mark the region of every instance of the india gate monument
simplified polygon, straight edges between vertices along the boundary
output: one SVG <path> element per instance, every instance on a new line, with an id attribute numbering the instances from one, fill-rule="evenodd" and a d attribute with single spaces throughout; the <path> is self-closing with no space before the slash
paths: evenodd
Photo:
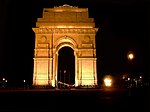
<path id="1" fill-rule="evenodd" d="M 43 10 L 43 14 L 42 18 L 38 18 L 36 23 L 36 27 L 33 30 L 35 34 L 35 38 L 34 59 L 33 82 L 33 86 L 50 86 L 56 88 L 60 85 L 58 84 L 64 84 L 76 87 L 93 87 L 97 86 L 97 69 L 96 46 L 96 41 L 95 37 L 98 30 L 98 28 L 95 28 L 94 18 L 89 18 L 89 15 L 88 8 L 80 8 L 73 6 L 72 6 L 65 4 L 66 5 L 59 6 L 52 8 L 44 8 Z M 62 55 L 62 50 L 68 50 L 67 52 L 73 51 L 72 52 L 72 57 L 65 58 L 62 56 L 69 56 L 67 55 Z M 68 67 L 64 67 L 68 64 L 66 63 L 70 63 Z M 70 62 L 74 59 L 74 63 Z M 59 59 L 59 58 L 63 57 L 63 59 Z M 70 70 L 69 67 L 73 67 Z"/>

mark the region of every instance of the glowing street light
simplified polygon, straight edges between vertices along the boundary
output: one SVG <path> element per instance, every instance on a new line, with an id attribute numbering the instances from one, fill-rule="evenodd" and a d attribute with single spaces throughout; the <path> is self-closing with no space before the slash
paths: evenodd
<path id="1" fill-rule="evenodd" d="M 143 76 L 140 76 L 140 80 L 142 77 Z"/>
<path id="2" fill-rule="evenodd" d="M 23 80 L 24 84 L 24 90 L 26 86 L 26 84 L 25 86 L 26 80 Z"/>
<path id="3" fill-rule="evenodd" d="M 129 60 L 133 60 L 134 59 L 134 55 L 133 52 L 130 51 L 127 56 Z"/>
<path id="4" fill-rule="evenodd" d="M 130 79 L 131 78 L 128 78 L 128 82 Z"/>
<path id="5" fill-rule="evenodd" d="M 5 84 L 6 80 L 5 78 L 1 79 L 3 80 L 2 83 L 2 87 L 5 88 Z"/>
<path id="6" fill-rule="evenodd" d="M 133 52 L 131 51 L 129 51 L 127 55 L 128 60 L 129 60 L 131 65 L 134 66 L 131 64 L 133 64 L 132 60 L 133 60 L 135 56 Z M 133 73 L 131 73 L 131 86 L 133 86 Z M 131 68 L 132 68 L 132 67 L 131 66 Z"/>
<path id="7" fill-rule="evenodd" d="M 3 78 L 3 81 L 5 81 L 5 78 Z"/>

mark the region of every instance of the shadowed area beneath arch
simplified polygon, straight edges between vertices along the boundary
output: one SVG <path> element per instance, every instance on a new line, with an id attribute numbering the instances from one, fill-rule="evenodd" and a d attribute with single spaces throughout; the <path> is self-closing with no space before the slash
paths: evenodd
<path id="1" fill-rule="evenodd" d="M 75 84 L 75 63 L 74 50 L 72 48 L 68 47 L 63 47 L 59 50 L 58 55 L 59 53 L 58 60 L 58 81 L 59 81 L 69 84 Z"/>

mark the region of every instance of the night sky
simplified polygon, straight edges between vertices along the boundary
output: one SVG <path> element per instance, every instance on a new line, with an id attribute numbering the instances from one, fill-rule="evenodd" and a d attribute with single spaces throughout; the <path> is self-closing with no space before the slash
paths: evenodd
<path id="1" fill-rule="evenodd" d="M 148 12 L 149 14 L 148 6 L 149 8 L 148 0 L 137 0 L 135 3 L 135 0 L 109 1 L 111 0 L 49 0 L 4 0 L 0 2 L 0 77 L 5 77 L 11 81 L 21 81 L 24 79 L 32 81 L 33 73 L 33 65 L 34 43 L 34 32 L 32 31 L 32 27 L 35 27 L 36 19 L 42 17 L 43 8 L 58 6 L 68 4 L 73 6 L 84 7 L 89 9 L 89 16 L 95 19 L 96 26 L 99 30 L 96 36 L 97 58 L 97 72 L 99 78 L 104 74 L 119 74 L 128 71 L 128 66 L 129 64 L 126 56 L 129 50 L 132 50 L 135 54 L 134 64 L 134 68 L 137 73 L 144 73 L 145 77 L 147 77 L 149 72 L 148 70 L 149 54 L 149 44 L 148 33 L 149 17 Z"/>

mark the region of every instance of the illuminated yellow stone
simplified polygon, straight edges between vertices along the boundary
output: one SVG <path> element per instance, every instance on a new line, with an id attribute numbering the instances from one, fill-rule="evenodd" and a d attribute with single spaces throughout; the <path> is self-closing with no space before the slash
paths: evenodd
<path id="1" fill-rule="evenodd" d="M 58 53 L 60 49 L 67 46 L 72 48 L 74 50 L 75 62 L 75 86 L 96 86 L 97 84 L 97 69 L 96 65 L 97 61 L 96 54 L 95 35 L 99 28 L 95 28 L 94 18 L 89 18 L 88 8 L 80 8 L 67 5 L 51 8 L 44 8 L 43 12 L 43 16 L 42 18 L 38 18 L 36 24 L 36 28 L 32 28 L 35 33 L 35 39 L 34 60 L 33 85 L 38 86 L 50 86 L 57 87 L 58 83 L 57 74 L 58 76 L 57 70 L 58 72 Z"/>

